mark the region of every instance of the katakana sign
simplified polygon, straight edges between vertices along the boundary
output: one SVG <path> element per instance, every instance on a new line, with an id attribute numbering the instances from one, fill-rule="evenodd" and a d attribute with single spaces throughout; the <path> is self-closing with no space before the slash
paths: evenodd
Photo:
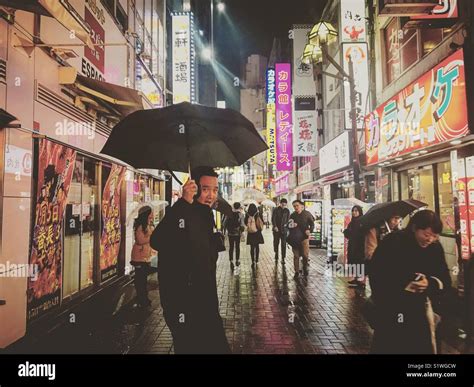
<path id="1" fill-rule="evenodd" d="M 367 165 L 372 165 L 390 159 L 408 154 L 413 151 L 449 141 L 467 135 L 469 131 L 467 117 L 464 62 L 463 51 L 458 50 L 395 96 L 381 105 L 373 112 L 366 117 L 365 134 Z"/>
<path id="2" fill-rule="evenodd" d="M 292 120 L 291 81 L 291 67 L 289 63 L 277 63 L 275 68 L 276 74 L 276 135 L 277 157 L 277 171 L 291 171 L 292 169 L 293 148 L 292 141 L 292 128 L 293 124 Z"/>

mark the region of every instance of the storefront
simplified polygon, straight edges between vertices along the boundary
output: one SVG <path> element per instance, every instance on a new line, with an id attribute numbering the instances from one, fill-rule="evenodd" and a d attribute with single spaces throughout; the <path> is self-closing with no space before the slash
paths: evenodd
<path id="1" fill-rule="evenodd" d="M 472 251 L 471 238 L 471 215 L 469 209 L 469 182 L 472 178 L 469 166 L 474 147 L 473 136 L 469 134 L 466 98 L 463 50 L 458 50 L 371 113 L 366 122 L 366 148 L 367 166 L 375 166 L 377 203 L 405 199 L 415 199 L 426 203 L 428 208 L 438 213 L 444 224 L 441 240 L 444 248 L 449 269 L 457 269 L 461 259 L 468 259 Z M 452 276 L 454 285 L 458 284 L 458 274 Z"/>

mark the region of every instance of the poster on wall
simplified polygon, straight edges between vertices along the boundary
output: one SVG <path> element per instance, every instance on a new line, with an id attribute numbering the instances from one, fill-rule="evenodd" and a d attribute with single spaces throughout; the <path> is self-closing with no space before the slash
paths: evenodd
<path id="1" fill-rule="evenodd" d="M 117 274 L 117 265 L 121 239 L 120 205 L 121 187 L 125 174 L 126 168 L 122 166 L 113 165 L 109 176 L 103 189 L 102 198 L 102 231 L 100 243 L 100 260 L 101 282 L 105 281 Z"/>
<path id="2" fill-rule="evenodd" d="M 75 162 L 76 154 L 74 150 L 41 138 L 39 142 L 38 178 L 31 252 L 29 263 L 36 266 L 37 276 L 28 278 L 28 285 L 27 298 L 28 308 L 27 319 L 30 321 L 39 317 L 51 309 L 59 306 L 60 302 L 62 282 L 62 260 L 63 246 L 62 242 L 64 214 Z"/>
<path id="3" fill-rule="evenodd" d="M 313 233 L 311 233 L 310 238 L 310 245 L 314 245 L 318 248 L 321 248 L 322 242 L 322 201 L 310 200 L 305 200 L 304 204 L 306 210 L 310 212 L 313 216 L 315 225 Z"/>

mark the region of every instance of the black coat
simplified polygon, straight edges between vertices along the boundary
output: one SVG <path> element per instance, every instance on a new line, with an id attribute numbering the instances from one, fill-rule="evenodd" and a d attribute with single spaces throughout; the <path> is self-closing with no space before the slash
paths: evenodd
<path id="1" fill-rule="evenodd" d="M 216 263 L 218 256 L 217 248 L 213 242 L 213 231 L 214 221 L 212 211 L 209 207 L 196 202 L 189 204 L 183 199 L 179 199 L 168 211 L 151 236 L 150 244 L 158 253 L 158 270 L 160 297 L 166 323 L 172 332 L 175 346 L 175 352 L 188 353 L 228 353 L 229 349 L 219 311 L 216 280 Z"/>
<path id="2" fill-rule="evenodd" d="M 290 212 L 288 208 L 283 208 L 279 206 L 279 207 L 274 208 L 272 212 L 272 219 L 271 219 L 273 227 L 277 227 L 279 231 L 277 232 L 281 234 L 285 232 L 285 235 L 288 228 L 288 223 L 290 216 Z"/>
<path id="3" fill-rule="evenodd" d="M 426 307 L 427 297 L 432 299 L 451 288 L 451 279 L 445 259 L 443 248 L 439 242 L 434 243 L 425 248 L 420 247 L 416 241 L 414 234 L 408 231 L 397 231 L 386 236 L 380 243 L 375 251 L 370 264 L 369 276 L 376 313 L 375 329 L 372 349 L 373 353 L 398 353 L 405 354 L 433 352 L 430 326 L 427 318 Z M 413 278 L 416 273 L 426 274 L 429 284 L 428 288 L 425 292 L 416 294 L 408 292 L 405 288 Z"/>
<path id="4" fill-rule="evenodd" d="M 348 240 L 347 256 L 349 264 L 362 264 L 364 260 L 365 256 L 365 230 L 362 226 L 360 222 L 360 217 L 352 218 L 352 219 L 348 226 L 344 231 L 344 235 Z"/>

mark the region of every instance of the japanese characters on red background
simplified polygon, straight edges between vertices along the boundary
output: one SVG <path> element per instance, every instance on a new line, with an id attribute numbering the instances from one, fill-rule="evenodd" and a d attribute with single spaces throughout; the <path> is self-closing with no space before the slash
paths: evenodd
<path id="1" fill-rule="evenodd" d="M 119 166 L 114 164 L 103 190 L 102 199 L 102 231 L 100 245 L 100 259 L 101 281 L 105 281 L 117 274 L 117 265 L 121 239 L 120 205 L 121 193 L 121 187 L 126 171 L 125 167 Z"/>
<path id="2" fill-rule="evenodd" d="M 38 179 L 33 233 L 30 260 L 30 265 L 36 265 L 38 272 L 37 278 L 28 277 L 28 284 L 27 298 L 28 306 L 28 320 L 32 320 L 40 316 L 49 310 L 60 305 L 60 299 L 62 283 L 62 256 L 63 248 L 62 237 L 63 219 L 75 162 L 76 154 L 74 150 L 41 138 L 39 145 Z"/>
<path id="3" fill-rule="evenodd" d="M 277 63 L 275 67 L 276 77 L 276 136 L 277 158 L 277 171 L 291 171 L 293 167 L 292 162 L 293 155 L 292 132 L 292 102 L 291 97 L 292 93 L 291 78 L 291 67 L 289 63 Z"/>
<path id="4" fill-rule="evenodd" d="M 462 50 L 458 50 L 395 96 L 381 105 L 366 118 L 365 137 L 367 165 L 371 165 L 400 156 L 406 155 L 413 151 L 450 141 L 468 134 L 467 111 L 465 85 L 464 59 Z"/>

